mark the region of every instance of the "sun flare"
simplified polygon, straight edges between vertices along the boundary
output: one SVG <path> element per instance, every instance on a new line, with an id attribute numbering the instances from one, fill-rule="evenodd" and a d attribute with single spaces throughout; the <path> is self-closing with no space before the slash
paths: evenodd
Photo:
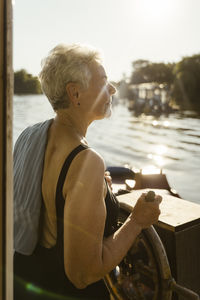
<path id="1" fill-rule="evenodd" d="M 161 20 L 166 17 L 169 16 L 172 11 L 173 7 L 173 2 L 170 0 L 166 1 L 160 0 L 141 0 L 137 2 L 136 7 L 140 16 L 143 16 L 148 19 L 157 20 Z"/>
<path id="2" fill-rule="evenodd" d="M 166 153 L 167 151 L 167 147 L 164 145 L 157 145 L 155 148 L 155 153 L 158 155 L 162 155 Z"/>

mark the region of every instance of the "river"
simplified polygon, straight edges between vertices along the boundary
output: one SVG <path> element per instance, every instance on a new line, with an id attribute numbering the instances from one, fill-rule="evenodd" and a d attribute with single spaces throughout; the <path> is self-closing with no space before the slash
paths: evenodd
<path id="1" fill-rule="evenodd" d="M 181 197 L 192 202 L 200 203 L 200 185 L 199 181 L 200 175 L 200 119 L 190 116 L 182 116 L 179 114 L 173 114 L 168 117 L 162 116 L 158 119 L 150 116 L 143 116 L 135 117 L 127 108 L 124 102 L 120 101 L 118 105 L 114 105 L 111 118 L 93 122 L 88 130 L 87 136 L 88 144 L 101 154 L 104 158 L 107 166 L 120 166 L 128 164 L 129 166 L 137 168 L 162 168 L 164 173 L 166 173 L 170 186 L 177 190 Z M 49 103 L 46 99 L 44 95 L 38 95 L 16 96 L 15 94 L 13 109 L 14 116 L 13 127 L 13 141 L 14 143 L 22 130 L 26 127 L 33 124 L 53 117 L 54 113 Z"/>

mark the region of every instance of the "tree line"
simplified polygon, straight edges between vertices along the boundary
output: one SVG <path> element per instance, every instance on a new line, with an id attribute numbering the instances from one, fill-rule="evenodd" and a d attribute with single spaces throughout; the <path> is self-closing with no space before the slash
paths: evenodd
<path id="1" fill-rule="evenodd" d="M 21 69 L 21 70 L 14 72 L 14 93 L 17 94 L 40 94 L 42 93 L 40 83 L 37 77 L 30 74 L 24 69 Z"/>
<path id="2" fill-rule="evenodd" d="M 188 57 L 185 57 L 177 63 L 153 63 L 147 60 L 137 60 L 132 63 L 133 71 L 130 80 L 130 84 L 150 83 L 153 82 L 167 85 L 173 103 L 177 104 L 181 109 L 190 109 L 195 110 L 200 112 L 200 54 L 199 54 Z"/>
<path id="3" fill-rule="evenodd" d="M 152 82 L 160 84 L 165 84 L 170 92 L 170 95 L 172 103 L 177 104 L 182 110 L 189 109 L 195 110 L 200 112 L 200 53 L 189 57 L 185 57 L 177 63 L 154 63 L 147 60 L 137 60 L 132 63 L 133 70 L 131 75 L 129 84 L 151 83 Z M 19 94 L 38 94 L 42 93 L 40 83 L 37 77 L 30 74 L 24 69 L 14 72 L 14 93 Z"/>

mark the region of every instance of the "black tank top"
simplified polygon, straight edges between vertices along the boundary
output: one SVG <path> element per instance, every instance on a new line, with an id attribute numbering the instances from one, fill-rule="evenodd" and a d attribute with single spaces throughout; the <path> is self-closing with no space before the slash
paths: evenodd
<path id="1" fill-rule="evenodd" d="M 14 272 L 15 276 L 14 285 L 14 300 L 27 299 L 35 299 L 39 300 L 40 295 L 33 291 L 31 295 L 19 282 L 30 282 L 42 291 L 44 291 L 41 299 L 48 299 L 48 295 L 54 296 L 56 297 L 51 299 L 57 299 L 57 297 L 62 295 L 63 299 L 69 299 L 69 295 L 73 299 L 94 299 L 102 300 L 111 299 L 102 279 L 84 289 L 76 289 L 74 285 L 70 282 L 65 273 L 64 268 L 63 223 L 64 210 L 65 200 L 62 192 L 65 179 L 72 161 L 77 154 L 89 147 L 78 145 L 69 155 L 66 159 L 61 170 L 58 180 L 56 192 L 56 204 L 57 226 L 57 238 L 56 245 L 53 247 L 48 249 L 38 244 L 33 254 L 29 256 L 26 256 L 15 252 L 14 259 Z M 119 209 L 119 203 L 106 182 L 107 186 L 107 192 L 105 200 L 107 215 L 105 225 L 104 236 L 106 237 L 113 233 L 116 229 Z"/>
<path id="2" fill-rule="evenodd" d="M 63 194 L 62 192 L 64 183 L 70 166 L 72 161 L 77 154 L 82 151 L 88 148 L 87 146 L 80 145 L 74 149 L 69 155 L 66 159 L 61 170 L 57 185 L 56 196 L 56 202 L 57 224 L 57 234 L 58 238 L 57 243 L 58 244 L 63 248 L 63 235 L 63 221 L 64 211 L 65 199 L 63 198 Z M 107 214 L 104 232 L 104 236 L 106 237 L 113 233 L 115 231 L 119 208 L 119 204 L 115 196 L 111 191 L 108 185 L 106 180 L 105 180 L 107 187 L 107 193 L 105 199 Z"/>

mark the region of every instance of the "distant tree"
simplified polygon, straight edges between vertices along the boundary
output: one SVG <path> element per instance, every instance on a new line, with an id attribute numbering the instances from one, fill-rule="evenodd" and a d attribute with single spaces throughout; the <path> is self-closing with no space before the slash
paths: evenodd
<path id="1" fill-rule="evenodd" d="M 139 70 L 142 68 L 144 68 L 150 64 L 149 60 L 138 59 L 140 60 L 133 61 L 132 65 L 134 70 L 134 71 Z"/>
<path id="2" fill-rule="evenodd" d="M 184 57 L 180 62 L 175 65 L 174 72 L 175 78 L 172 93 L 172 95 L 176 103 L 179 104 L 182 109 L 191 109 L 195 110 L 200 111 L 200 54 L 199 54 L 188 57 Z"/>
<path id="3" fill-rule="evenodd" d="M 42 93 L 40 83 L 37 77 L 35 77 L 30 74 L 29 75 L 25 69 L 21 69 L 21 70 L 15 72 L 14 75 L 14 93 L 17 94 L 38 94 Z"/>
<path id="4" fill-rule="evenodd" d="M 138 60 L 133 62 L 133 72 L 131 78 L 131 83 L 134 84 L 144 83 L 148 82 L 165 83 L 169 85 L 171 85 L 174 80 L 174 76 L 173 72 L 174 64 L 154 63 L 152 63 L 146 60 Z"/>
<path id="5" fill-rule="evenodd" d="M 133 70 L 130 81 L 131 84 L 138 84 L 147 82 L 146 78 L 145 77 L 145 68 L 151 63 L 147 60 L 138 59 L 140 60 L 133 61 L 132 65 L 133 69 Z"/>
<path id="6" fill-rule="evenodd" d="M 165 83 L 169 85 L 174 81 L 174 76 L 173 72 L 174 64 L 156 63 L 152 63 L 145 67 L 145 75 L 147 82 Z"/>

